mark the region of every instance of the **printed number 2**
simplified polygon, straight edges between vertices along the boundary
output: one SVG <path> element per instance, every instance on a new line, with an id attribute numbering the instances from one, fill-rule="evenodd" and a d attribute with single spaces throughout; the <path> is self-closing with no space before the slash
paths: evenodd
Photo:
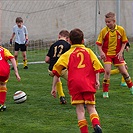
<path id="1" fill-rule="evenodd" d="M 54 53 L 53 57 L 60 57 L 61 54 L 63 50 L 63 45 L 59 45 L 58 48 L 56 45 L 54 48 Z M 57 49 L 60 49 L 58 55 L 57 53 Z"/>
<path id="2" fill-rule="evenodd" d="M 80 53 L 77 53 L 77 57 L 80 57 L 80 61 L 78 65 L 78 68 L 84 68 L 85 66 L 85 64 L 83 64 L 84 58 L 84 54 L 82 52 L 78 52 Z"/>

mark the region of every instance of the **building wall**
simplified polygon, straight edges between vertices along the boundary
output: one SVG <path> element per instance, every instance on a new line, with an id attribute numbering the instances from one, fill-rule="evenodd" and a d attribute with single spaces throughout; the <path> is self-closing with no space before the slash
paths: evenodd
<path id="1" fill-rule="evenodd" d="M 55 40 L 57 37 L 58 32 L 63 29 L 66 29 L 70 31 L 71 29 L 76 28 L 81 28 L 85 34 L 85 38 L 91 42 L 95 41 L 96 37 L 99 32 L 105 25 L 104 19 L 104 15 L 108 12 L 112 11 L 117 13 L 117 0 L 97 0 L 98 2 L 97 9 L 99 13 L 96 14 L 96 0 L 41 0 L 25 0 L 27 1 L 19 0 L 7 0 L 3 1 L 0 1 L 0 19 L 0 31 L 1 29 L 0 35 L 2 39 L 3 42 L 8 42 L 10 38 L 12 33 L 12 29 L 15 24 L 15 20 L 18 16 L 22 17 L 24 21 L 24 25 L 26 25 L 28 29 L 29 35 L 29 39 L 32 40 L 37 40 L 42 39 L 45 41 Z M 133 38 L 133 2 L 128 0 L 123 0 L 121 1 L 120 2 L 120 25 L 122 25 L 125 29 L 129 38 Z"/>

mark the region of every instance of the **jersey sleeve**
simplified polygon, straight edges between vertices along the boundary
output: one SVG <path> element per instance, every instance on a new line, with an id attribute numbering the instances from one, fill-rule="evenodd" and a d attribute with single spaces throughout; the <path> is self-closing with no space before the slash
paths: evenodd
<path id="1" fill-rule="evenodd" d="M 10 53 L 10 51 L 4 48 L 4 55 L 6 60 L 10 60 L 11 59 L 15 57 Z"/>
<path id="2" fill-rule="evenodd" d="M 93 67 L 96 73 L 103 73 L 104 71 L 104 69 L 101 63 L 98 59 L 97 57 L 92 50 L 88 48 L 88 49 L 90 56 L 90 57 L 92 61 Z"/>
<path id="3" fill-rule="evenodd" d="M 47 56 L 51 57 L 52 53 L 52 45 L 51 45 L 48 51 Z"/>
<path id="4" fill-rule="evenodd" d="M 26 27 L 24 27 L 25 31 L 26 36 L 28 33 L 28 31 Z"/>
<path id="5" fill-rule="evenodd" d="M 13 29 L 13 33 L 15 33 L 16 29 L 14 25 Z"/>
<path id="6" fill-rule="evenodd" d="M 107 29 L 107 27 L 104 27 L 100 32 L 97 39 L 96 43 L 98 46 L 102 46 L 104 37 L 105 37 L 108 32 Z"/>
<path id="7" fill-rule="evenodd" d="M 60 77 L 62 69 L 65 68 L 67 68 L 69 58 L 69 54 L 68 56 L 65 52 L 65 54 L 62 54 L 58 60 L 53 67 L 53 71 L 52 69 L 53 74 L 59 77 Z"/>
<path id="8" fill-rule="evenodd" d="M 122 41 L 122 43 L 125 43 L 125 45 L 128 41 L 125 30 L 124 29 L 125 28 L 121 28 L 123 29 Z"/>
<path id="9" fill-rule="evenodd" d="M 97 45 L 102 46 L 103 40 L 103 36 L 102 31 L 101 31 L 98 36 L 96 43 Z"/>

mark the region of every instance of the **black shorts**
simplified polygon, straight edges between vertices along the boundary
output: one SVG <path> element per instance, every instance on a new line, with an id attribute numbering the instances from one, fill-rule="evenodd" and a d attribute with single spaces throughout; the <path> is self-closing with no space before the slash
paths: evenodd
<path id="1" fill-rule="evenodd" d="M 22 52 L 28 50 L 25 48 L 27 48 L 25 44 L 19 44 L 15 42 L 15 45 L 14 50 L 17 51 L 21 50 Z"/>

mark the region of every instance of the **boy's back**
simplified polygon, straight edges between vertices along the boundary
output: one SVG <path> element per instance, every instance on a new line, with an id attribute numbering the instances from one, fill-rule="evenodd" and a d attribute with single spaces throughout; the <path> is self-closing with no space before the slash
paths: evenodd
<path id="1" fill-rule="evenodd" d="M 60 56 L 60 55 L 64 53 L 70 49 L 70 44 L 64 40 L 59 40 L 57 41 L 53 44 L 51 46 L 48 52 L 47 56 L 49 56 L 50 57 L 49 70 L 53 71 L 52 70 L 53 66 L 56 62 Z"/>

